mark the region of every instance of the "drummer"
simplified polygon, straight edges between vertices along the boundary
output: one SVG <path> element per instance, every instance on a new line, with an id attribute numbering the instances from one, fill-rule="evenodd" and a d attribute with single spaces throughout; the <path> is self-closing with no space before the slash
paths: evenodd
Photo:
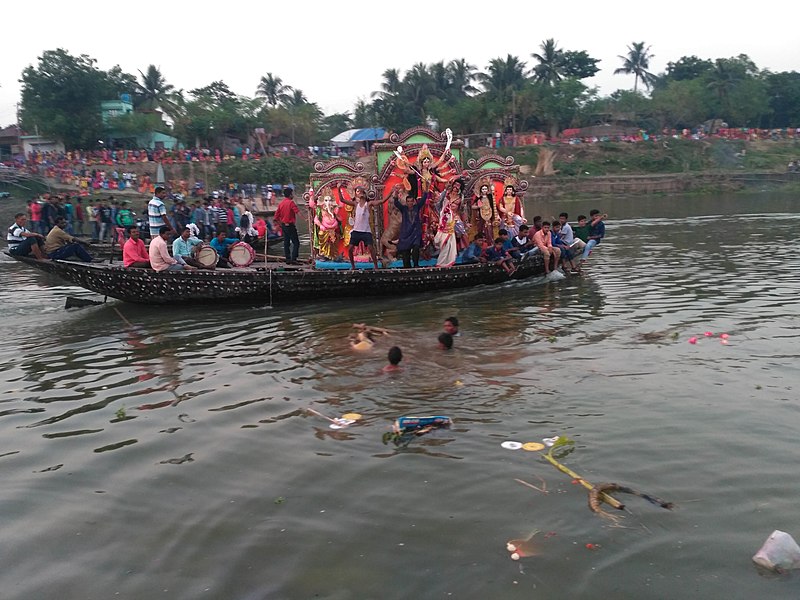
<path id="1" fill-rule="evenodd" d="M 213 269 L 215 267 L 205 267 L 198 261 L 194 257 L 196 250 L 203 241 L 192 234 L 192 230 L 188 227 L 183 228 L 179 237 L 174 240 L 172 248 L 173 252 L 173 256 L 180 264 L 189 265 L 200 269 L 207 268 Z"/>
<path id="2" fill-rule="evenodd" d="M 211 247 L 218 253 L 218 261 L 217 266 L 221 268 L 230 268 L 229 258 L 230 252 L 230 246 L 241 241 L 237 238 L 228 238 L 225 231 L 219 231 L 210 243 Z"/>

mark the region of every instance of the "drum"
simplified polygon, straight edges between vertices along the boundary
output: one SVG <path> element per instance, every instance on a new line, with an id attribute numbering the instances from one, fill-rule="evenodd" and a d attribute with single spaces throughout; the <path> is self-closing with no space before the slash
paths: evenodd
<path id="1" fill-rule="evenodd" d="M 255 260 L 255 251 L 250 245 L 244 242 L 238 242 L 231 245 L 228 259 L 233 266 L 238 267 L 247 267 Z"/>
<path id="2" fill-rule="evenodd" d="M 208 268 L 215 267 L 218 261 L 218 255 L 216 251 L 212 246 L 205 244 L 201 245 L 196 254 L 196 260 L 204 267 Z"/>

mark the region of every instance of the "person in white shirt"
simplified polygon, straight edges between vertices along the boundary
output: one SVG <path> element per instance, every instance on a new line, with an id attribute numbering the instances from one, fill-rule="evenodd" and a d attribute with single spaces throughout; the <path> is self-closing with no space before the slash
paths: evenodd
<path id="1" fill-rule="evenodd" d="M 575 237 L 572 229 L 568 222 L 568 213 L 562 212 L 559 216 L 559 222 L 561 225 L 561 229 L 560 233 L 562 241 L 566 244 L 572 253 L 575 254 L 583 249 L 586 244 L 583 240 Z"/>

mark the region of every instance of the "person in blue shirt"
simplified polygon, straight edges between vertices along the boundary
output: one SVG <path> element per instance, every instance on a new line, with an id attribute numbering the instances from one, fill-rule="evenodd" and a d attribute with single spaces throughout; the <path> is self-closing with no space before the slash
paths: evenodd
<path id="1" fill-rule="evenodd" d="M 486 249 L 484 253 L 485 259 L 490 263 L 496 264 L 502 267 L 509 276 L 515 272 L 516 268 L 513 263 L 513 259 L 503 247 L 504 243 L 503 237 L 499 237 L 494 240 L 494 245 Z"/>
<path id="2" fill-rule="evenodd" d="M 461 264 L 473 264 L 481 262 L 482 257 L 485 245 L 485 238 L 483 234 L 478 233 L 472 242 L 463 252 L 461 258 Z"/>
<path id="3" fill-rule="evenodd" d="M 506 251 L 509 256 L 518 261 L 521 257 L 521 254 L 514 244 L 513 240 L 510 237 L 508 230 L 504 229 L 500 229 L 498 232 L 498 236 L 503 242 L 502 249 Z"/>
<path id="4" fill-rule="evenodd" d="M 205 268 L 201 263 L 194 258 L 195 251 L 197 246 L 202 243 L 202 240 L 192 235 L 192 231 L 187 226 L 181 231 L 181 235 L 172 242 L 173 257 L 181 264 L 186 264 L 200 269 Z"/>
<path id="5" fill-rule="evenodd" d="M 558 221 L 553 221 L 551 225 L 551 243 L 554 248 L 559 248 L 561 251 L 561 262 L 565 271 L 567 271 L 567 265 L 569 265 L 569 272 L 572 274 L 577 274 L 579 273 L 573 261 L 573 256 L 571 250 L 562 237 L 561 232 L 561 223 Z"/>
<path id="6" fill-rule="evenodd" d="M 230 245 L 241 241 L 237 238 L 228 238 L 225 231 L 221 231 L 211 240 L 210 245 L 217 251 L 218 257 L 218 261 L 217 266 L 221 268 L 229 268 L 230 264 L 228 260 L 230 251 Z"/>
<path id="7" fill-rule="evenodd" d="M 593 248 L 604 238 L 605 232 L 605 226 L 603 219 L 608 217 L 604 214 L 600 214 L 600 210 L 594 209 L 590 211 L 590 226 L 588 239 L 582 256 L 580 260 L 581 265 L 587 260 Z"/>

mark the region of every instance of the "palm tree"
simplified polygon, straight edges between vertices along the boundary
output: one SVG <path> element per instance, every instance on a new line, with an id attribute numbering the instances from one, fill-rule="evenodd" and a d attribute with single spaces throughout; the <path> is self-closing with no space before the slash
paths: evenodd
<path id="1" fill-rule="evenodd" d="M 552 86 L 563 78 L 563 71 L 564 61 L 563 52 L 557 48 L 557 43 L 551 38 L 542 42 L 540 46 L 542 54 L 534 53 L 530 55 L 539 62 L 532 70 L 532 74 L 535 81 L 545 85 Z"/>
<path id="2" fill-rule="evenodd" d="M 180 111 L 180 95 L 171 84 L 167 84 L 159 68 L 151 64 L 144 73 L 139 70 L 142 82 L 137 84 L 136 91 L 140 108 L 147 110 L 153 110 L 160 109 L 171 116 L 176 116 Z"/>
<path id="3" fill-rule="evenodd" d="M 453 59 L 447 66 L 448 75 L 453 90 L 457 96 L 461 97 L 470 95 L 478 91 L 472 84 L 476 77 L 476 67 L 463 59 Z"/>
<path id="4" fill-rule="evenodd" d="M 305 96 L 303 91 L 299 89 L 293 89 L 291 94 L 286 94 L 281 103 L 284 107 L 288 109 L 297 108 L 302 106 L 308 104 L 308 100 Z"/>
<path id="5" fill-rule="evenodd" d="M 728 60 L 724 59 L 716 59 L 714 66 L 709 75 L 710 80 L 707 85 L 710 90 L 714 91 L 726 116 L 730 115 L 730 101 L 729 97 L 730 93 L 740 79 L 739 73 L 732 66 Z"/>
<path id="6" fill-rule="evenodd" d="M 383 79 L 383 83 L 381 85 L 381 90 L 372 92 L 371 97 L 378 97 L 385 100 L 389 98 L 394 98 L 400 93 L 401 85 L 400 75 L 398 69 L 390 68 L 384 71 L 382 75 Z"/>
<path id="7" fill-rule="evenodd" d="M 432 77 L 424 63 L 416 63 L 412 67 L 406 74 L 403 80 L 403 87 L 406 94 L 407 92 L 409 102 L 415 107 L 420 117 L 424 119 L 425 115 L 424 105 L 430 94 L 434 92 L 434 82 Z"/>
<path id="8" fill-rule="evenodd" d="M 431 64 L 428 69 L 431 81 L 431 94 L 443 99 L 448 98 L 451 92 L 452 86 L 447 68 L 442 60 L 438 62 Z"/>
<path id="9" fill-rule="evenodd" d="M 269 105 L 274 108 L 280 103 L 284 102 L 293 88 L 287 85 L 284 85 L 281 78 L 273 75 L 269 71 L 266 75 L 261 77 L 260 82 L 256 91 L 256 95 L 264 97 Z"/>
<path id="10" fill-rule="evenodd" d="M 489 95 L 505 101 L 509 100 L 512 91 L 521 90 L 527 81 L 524 73 L 526 64 L 516 57 L 509 54 L 505 59 L 499 58 L 492 59 L 487 68 L 487 73 L 480 73 L 477 78 Z"/>
<path id="11" fill-rule="evenodd" d="M 641 79 L 648 91 L 657 80 L 656 76 L 648 71 L 650 58 L 651 59 L 655 56 L 650 53 L 650 46 L 644 47 L 644 42 L 635 42 L 628 46 L 628 52 L 627 56 L 618 55 L 623 62 L 623 67 L 616 69 L 613 74 L 635 74 L 634 92 L 636 92 L 638 87 L 638 81 Z"/>

